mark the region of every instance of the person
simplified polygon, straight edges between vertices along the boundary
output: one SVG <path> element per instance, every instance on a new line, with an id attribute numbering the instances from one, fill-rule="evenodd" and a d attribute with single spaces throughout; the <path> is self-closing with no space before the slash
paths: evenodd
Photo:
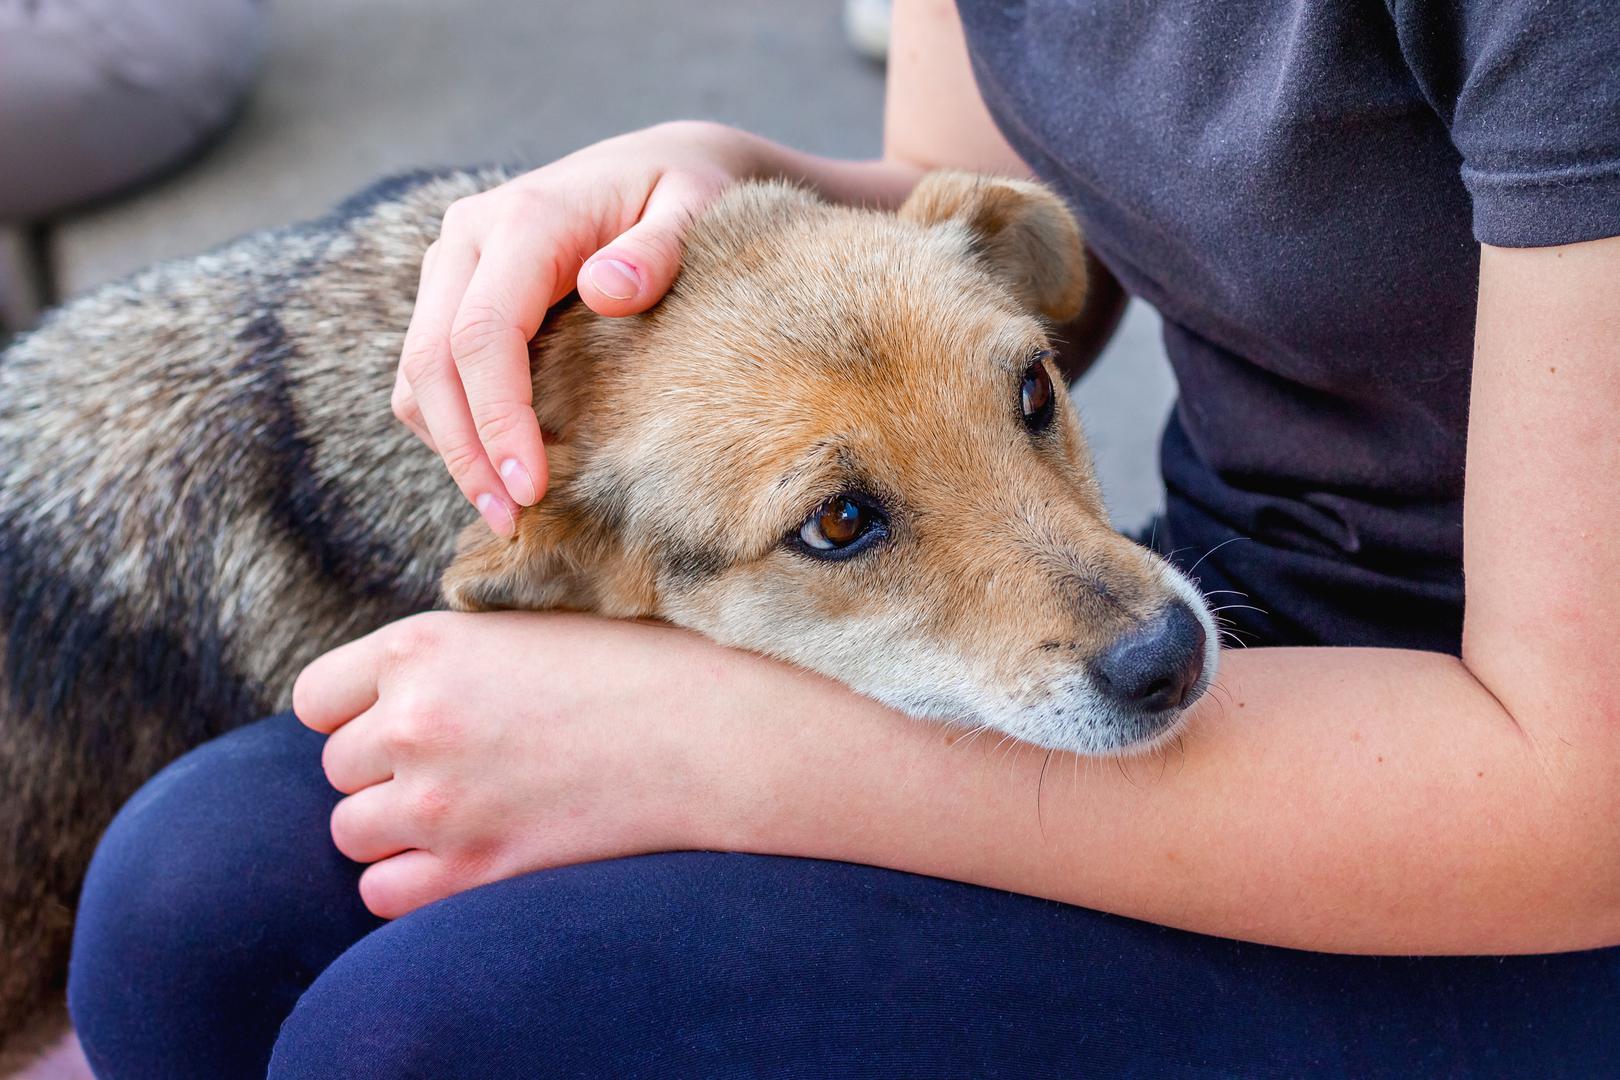
<path id="1" fill-rule="evenodd" d="M 524 343 L 569 290 L 608 317 L 647 310 L 678 273 L 684 223 L 740 178 L 785 175 L 835 200 L 893 207 L 926 170 L 945 166 L 1040 177 L 1069 199 L 1100 262 L 1161 312 L 1181 395 L 1162 442 L 1167 504 L 1155 538 L 1217 594 L 1246 596 L 1228 616 L 1253 648 L 1232 650 L 1175 755 L 1099 766 L 979 740 L 963 744 L 820 679 L 665 628 L 557 614 L 426 615 L 393 625 L 318 659 L 298 681 L 293 717 L 266 719 L 191 753 L 141 790 L 106 834 L 83 893 L 69 1004 L 101 1077 L 269 1076 L 1595 1076 L 1620 1074 L 1620 724 L 1620 691 L 1608 670 L 1620 611 L 1620 139 L 1620 8 L 1584 0 L 1182 5 L 901 1 L 895 7 L 883 158 L 824 160 L 712 123 L 676 123 L 608 140 L 455 206 L 427 257 L 392 403 L 498 533 L 545 493 L 545 450 L 529 406 Z"/>

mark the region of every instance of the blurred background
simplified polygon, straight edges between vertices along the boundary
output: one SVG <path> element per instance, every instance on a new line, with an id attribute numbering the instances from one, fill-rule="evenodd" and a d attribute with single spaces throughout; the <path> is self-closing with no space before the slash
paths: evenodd
<path id="1" fill-rule="evenodd" d="M 704 0 L 703 4 L 634 0 L 87 0 L 0 0 L 0 319 L 12 332 L 27 327 L 44 307 L 155 260 L 197 253 L 241 233 L 313 216 L 382 175 L 421 166 L 503 161 L 538 165 L 600 138 L 667 119 L 709 117 L 818 153 L 867 158 L 881 151 L 883 0 Z M 1158 504 L 1157 438 L 1173 392 L 1152 311 L 1134 302 L 1114 344 L 1076 393 L 1117 523 L 1129 529 L 1145 521 Z"/>

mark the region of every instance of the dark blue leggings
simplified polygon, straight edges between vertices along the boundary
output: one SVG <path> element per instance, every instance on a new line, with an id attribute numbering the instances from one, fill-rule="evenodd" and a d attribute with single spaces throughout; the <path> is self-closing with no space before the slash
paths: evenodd
<path id="1" fill-rule="evenodd" d="M 326 819 L 336 799 L 319 770 L 321 739 L 284 715 L 244 728 L 175 762 L 130 801 L 102 840 L 82 898 L 70 980 L 72 1015 L 100 1078 L 445 1078 L 1015 1077 L 1620 1077 L 1620 951 L 1509 959 L 1345 958 L 1231 942 L 968 885 L 841 863 L 690 852 L 626 859 L 541 872 L 470 891 L 385 925 L 364 910 L 355 891 L 359 869 L 331 848 Z"/>

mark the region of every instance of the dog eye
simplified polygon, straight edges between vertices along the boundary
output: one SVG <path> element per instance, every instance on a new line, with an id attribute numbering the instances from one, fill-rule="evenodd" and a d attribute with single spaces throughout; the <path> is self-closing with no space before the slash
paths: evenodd
<path id="1" fill-rule="evenodd" d="M 839 495 L 828 500 L 807 518 L 796 533 L 797 545 L 808 554 L 836 558 L 854 554 L 885 534 L 885 521 L 881 514 L 865 502 L 847 495 Z"/>
<path id="2" fill-rule="evenodd" d="M 1044 353 L 1034 359 L 1024 374 L 1021 389 L 1021 411 L 1024 422 L 1031 431 L 1040 431 L 1049 425 L 1054 414 L 1055 391 L 1044 362 Z"/>

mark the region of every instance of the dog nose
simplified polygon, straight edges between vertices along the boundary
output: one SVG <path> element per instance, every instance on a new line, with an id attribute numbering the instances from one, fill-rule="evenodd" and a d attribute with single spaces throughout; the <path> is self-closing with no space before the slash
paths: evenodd
<path id="1" fill-rule="evenodd" d="M 1089 664 L 1092 676 L 1101 693 L 1117 704 L 1141 713 L 1156 713 L 1184 706 L 1203 672 L 1205 631 L 1187 606 L 1177 602 L 1145 625 L 1122 636 Z"/>

